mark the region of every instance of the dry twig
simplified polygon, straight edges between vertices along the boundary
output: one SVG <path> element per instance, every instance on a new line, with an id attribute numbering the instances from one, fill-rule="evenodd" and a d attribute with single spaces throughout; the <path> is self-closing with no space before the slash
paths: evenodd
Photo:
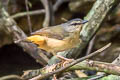
<path id="1" fill-rule="evenodd" d="M 28 12 L 23 12 L 17 13 L 11 16 L 10 17 L 15 19 L 16 18 L 22 17 L 28 15 L 26 14 L 33 15 L 37 15 L 45 13 L 45 9 L 41 9 L 41 10 L 30 11 L 27 13 Z M 53 7 L 53 11 L 56 12 L 58 8 L 59 8 L 62 3 L 70 1 L 68 0 L 63 1 L 65 0 L 63 0 L 61 1 L 56 1 L 56 2 Z"/>
<path id="2" fill-rule="evenodd" d="M 28 1 L 29 0 L 25 0 L 26 7 L 27 15 L 28 24 L 29 28 L 30 34 L 32 33 L 32 26 L 30 16 L 28 13 L 29 12 Z"/>
<path id="3" fill-rule="evenodd" d="M 34 80 L 41 79 L 39 80 L 43 79 L 48 78 L 48 77 L 53 75 L 54 74 L 58 74 L 65 71 L 65 70 L 74 65 L 84 60 L 96 55 L 96 54 L 100 53 L 105 50 L 109 47 L 110 47 L 111 43 L 110 43 L 106 45 L 100 49 L 86 56 L 81 58 L 74 61 L 70 64 L 66 65 L 66 66 L 59 69 L 53 72 L 47 73 L 48 74 L 39 75 L 35 77 L 32 79 L 30 80 Z"/>
<path id="4" fill-rule="evenodd" d="M 90 54 L 94 44 L 94 42 L 96 35 L 95 35 L 89 43 L 88 48 L 86 54 L 87 55 L 89 55 Z"/>
<path id="5" fill-rule="evenodd" d="M 0 80 L 14 80 L 12 79 L 16 80 L 14 79 L 18 80 L 22 80 L 22 78 L 20 76 L 16 75 L 9 75 L 1 77 L 0 76 Z"/>
<path id="6" fill-rule="evenodd" d="M 51 1 L 47 0 L 40 0 L 42 3 L 45 9 L 45 18 L 43 23 L 43 27 L 47 27 L 51 25 L 53 22 L 54 14 L 53 16 L 53 11 L 52 7 L 53 9 Z"/>

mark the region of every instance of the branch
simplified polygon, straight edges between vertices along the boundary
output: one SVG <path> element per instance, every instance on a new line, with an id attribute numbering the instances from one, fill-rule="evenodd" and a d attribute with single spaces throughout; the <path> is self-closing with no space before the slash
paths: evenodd
<path id="1" fill-rule="evenodd" d="M 114 64 L 103 62 L 96 61 L 90 60 L 87 60 L 83 61 L 73 66 L 66 70 L 69 70 L 67 71 L 76 70 L 83 70 L 81 69 L 88 70 L 94 70 L 98 72 L 104 72 L 109 74 L 120 75 L 120 66 Z"/>
<path id="2" fill-rule="evenodd" d="M 28 15 L 32 15 L 30 16 L 35 15 L 37 15 L 45 13 L 45 10 L 43 9 L 39 10 L 31 11 L 27 12 L 23 12 L 17 13 L 9 17 L 16 19 L 14 18 L 17 18 L 22 17 Z"/>
<path id="3" fill-rule="evenodd" d="M 75 55 L 74 57 L 76 58 L 77 57 L 81 54 L 82 50 L 86 47 L 89 42 L 99 29 L 101 24 L 110 11 L 114 9 L 113 8 L 117 6 L 120 2 L 120 0 L 97 0 L 94 4 L 92 8 L 88 14 L 85 18 L 85 20 L 88 20 L 89 22 L 83 26 L 83 30 L 81 31 L 80 35 L 83 41 L 82 45 L 81 43 L 79 47 L 72 51 L 73 55 L 72 53 L 71 56 Z M 77 51 L 77 55 L 74 54 L 76 54 L 76 53 Z"/>
<path id="4" fill-rule="evenodd" d="M 53 23 L 53 19 L 54 15 L 53 14 L 53 10 L 51 1 L 47 0 L 40 0 L 42 3 L 45 9 L 45 18 L 43 23 L 43 27 L 47 27 L 51 25 Z"/>
<path id="5" fill-rule="evenodd" d="M 92 50 L 94 43 L 96 36 L 96 34 L 91 40 L 89 43 L 87 48 L 86 55 L 90 54 Z"/>
<path id="6" fill-rule="evenodd" d="M 115 64 L 120 66 L 120 53 L 119 56 L 111 63 L 114 64 Z"/>
<path id="7" fill-rule="evenodd" d="M 62 3 L 71 1 L 69 0 L 57 0 L 53 7 L 54 10 L 56 11 Z"/>
<path id="8" fill-rule="evenodd" d="M 11 18 L 9 18 L 8 19 L 9 15 L 5 10 L 5 9 L 1 7 L 0 10 L 1 14 L 0 12 L 0 29 L 4 30 L 5 32 L 9 34 L 13 41 L 14 40 L 18 40 L 23 39 L 27 37 L 25 33 L 17 26 L 15 21 Z M 31 43 L 27 43 L 21 42 L 17 44 L 19 45 L 30 55 L 40 63 L 43 65 L 47 64 L 48 59 L 43 53 L 42 54 L 40 50 L 38 50 L 36 45 Z"/>
<path id="9" fill-rule="evenodd" d="M 8 75 L 6 76 L 0 77 L 0 80 L 22 80 L 22 78 L 20 76 L 16 75 Z"/>
<path id="10" fill-rule="evenodd" d="M 32 25 L 30 15 L 28 14 L 29 10 L 28 4 L 28 0 L 25 0 L 26 9 L 27 13 L 27 17 L 28 23 L 30 34 L 32 33 Z"/>
<path id="11" fill-rule="evenodd" d="M 23 12 L 17 13 L 9 17 L 13 18 L 17 18 L 25 16 L 28 14 L 29 15 L 37 15 L 45 13 L 45 9 L 43 9 L 39 10 L 31 11 L 27 12 Z M 56 2 L 53 7 L 53 11 L 56 12 L 59 7 L 59 5 L 60 7 L 62 3 L 67 2 L 67 0 L 64 1 L 64 0 L 60 1 L 56 1 Z M 68 0 L 68 1 L 69 1 L 70 0 Z M 57 6 L 57 7 L 56 8 L 56 6 Z"/>
<path id="12" fill-rule="evenodd" d="M 30 72 L 27 72 L 27 75 L 26 74 L 21 77 L 26 79 L 27 78 L 27 79 L 37 75 L 40 73 L 40 75 L 36 77 L 36 79 L 45 79 L 45 78 L 48 78 L 49 76 L 52 76 L 53 74 L 57 74 L 63 72 L 74 65 L 84 60 L 90 58 L 90 57 L 97 55 L 98 53 L 101 53 L 102 51 L 106 50 L 107 48 L 110 47 L 111 43 L 108 44 L 100 49 L 86 56 L 79 59 L 78 59 L 72 62 L 71 64 L 69 64 L 64 67 L 61 68 L 53 72 L 47 73 L 48 71 L 46 71 L 46 68 L 42 68 L 42 69 L 36 71 L 36 70 L 35 71 L 32 71 L 32 72 L 30 71 Z M 57 64 L 59 64 L 58 62 Z M 36 75 L 35 73 L 37 73 Z M 54 65 L 51 65 L 54 66 Z M 32 74 L 32 73 L 34 73 Z M 31 76 L 32 75 L 32 76 Z"/>

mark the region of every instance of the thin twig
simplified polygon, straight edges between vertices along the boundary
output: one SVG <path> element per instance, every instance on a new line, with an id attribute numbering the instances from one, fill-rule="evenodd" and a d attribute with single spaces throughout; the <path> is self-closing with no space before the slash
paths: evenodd
<path id="1" fill-rule="evenodd" d="M 56 11 L 62 3 L 70 1 L 71 0 L 57 0 L 55 4 L 54 5 L 53 9 Z"/>
<path id="2" fill-rule="evenodd" d="M 90 54 L 94 44 L 94 42 L 96 35 L 95 35 L 90 42 L 88 46 L 88 48 L 86 54 L 87 55 L 89 55 Z"/>
<path id="3" fill-rule="evenodd" d="M 41 10 L 30 11 L 27 13 L 28 12 L 23 12 L 17 13 L 9 17 L 16 19 L 14 18 L 17 18 L 22 17 L 28 15 L 26 14 L 33 15 L 37 15 L 45 13 L 45 9 L 41 9 Z M 62 0 L 62 2 L 56 1 L 56 2 L 53 7 L 53 11 L 56 12 L 58 8 L 59 8 L 62 3 L 67 2 L 67 0 L 66 1 Z M 68 1 L 69 1 L 70 0 L 68 0 Z M 56 8 L 56 6 L 57 6 L 57 7 Z"/>
<path id="4" fill-rule="evenodd" d="M 22 78 L 20 76 L 16 75 L 9 75 L 1 77 L 0 76 L 0 80 L 10 80 L 14 79 L 15 80 L 15 79 L 18 80 L 22 80 Z"/>
<path id="5" fill-rule="evenodd" d="M 53 12 L 54 12 L 52 8 L 52 3 L 48 0 L 40 0 L 42 3 L 45 9 L 45 18 L 43 23 L 43 27 L 47 27 L 50 26 L 53 22 L 53 16 L 54 18 Z"/>
<path id="6" fill-rule="evenodd" d="M 9 17 L 11 18 L 15 18 L 13 19 L 25 16 L 28 14 L 31 15 L 37 15 L 45 13 L 45 10 L 43 9 L 39 10 L 30 11 L 27 13 L 28 12 L 23 12 L 17 13 L 11 16 Z"/>
<path id="7" fill-rule="evenodd" d="M 48 78 L 48 77 L 54 75 L 52 74 L 57 74 L 62 72 L 69 68 L 70 67 L 84 60 L 96 55 L 96 54 L 100 53 L 105 50 L 109 47 L 110 47 L 111 43 L 110 43 L 106 45 L 100 49 L 86 56 L 81 58 L 74 61 L 70 64 L 69 64 L 66 66 L 57 70 L 53 72 L 48 73 L 43 75 L 39 75 L 36 77 L 35 77 L 32 79 L 30 80 L 34 80 L 41 79 L 39 80 L 43 79 Z"/>
<path id="8" fill-rule="evenodd" d="M 28 25 L 30 33 L 31 35 L 32 31 L 32 26 L 30 16 L 28 13 L 29 12 L 28 1 L 29 0 L 25 0 L 25 2 L 27 14 Z"/>

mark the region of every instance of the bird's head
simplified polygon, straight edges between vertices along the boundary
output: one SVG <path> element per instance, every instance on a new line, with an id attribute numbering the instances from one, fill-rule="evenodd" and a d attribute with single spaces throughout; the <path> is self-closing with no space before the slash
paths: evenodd
<path id="1" fill-rule="evenodd" d="M 83 20 L 79 18 L 75 18 L 77 19 L 73 19 L 63 24 L 66 24 L 64 25 L 63 25 L 66 30 L 70 32 L 79 31 L 82 29 L 82 25 L 88 22 L 87 20 Z"/>

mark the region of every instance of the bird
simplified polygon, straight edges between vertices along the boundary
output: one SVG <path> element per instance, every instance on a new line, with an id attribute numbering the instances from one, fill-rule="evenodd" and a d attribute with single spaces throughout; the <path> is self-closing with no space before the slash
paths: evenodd
<path id="1" fill-rule="evenodd" d="M 57 51 L 58 52 L 64 51 L 69 49 L 74 48 L 81 42 L 81 38 L 80 40 L 79 35 L 82 29 L 82 24 L 84 24 L 89 21 L 85 20 L 83 20 L 79 18 L 76 18 L 61 24 L 49 27 L 45 27 L 32 33 L 31 32 L 31 36 L 27 37 L 27 41 L 29 41 L 39 46 L 37 47 L 41 49 L 42 49 L 48 52 L 54 54 L 52 55 L 56 55 Z"/>
<path id="2" fill-rule="evenodd" d="M 38 47 L 39 48 L 46 51 L 46 52 L 51 53 L 54 55 L 52 56 L 56 56 L 62 60 L 60 64 L 64 67 L 66 64 L 74 60 L 72 59 L 68 59 L 61 56 L 57 55 L 57 51 L 58 52 L 64 51 L 69 49 L 74 48 L 80 43 L 82 42 L 82 41 L 79 36 L 81 35 L 79 35 L 82 29 L 83 24 L 87 23 L 88 22 L 87 20 L 83 20 L 79 18 L 75 18 L 77 19 L 73 19 L 64 23 L 58 25 L 47 27 L 45 27 L 30 34 L 32 35 L 28 37 L 27 38 L 22 40 L 23 41 L 31 42 L 37 45 Z M 53 71 L 54 70 L 54 66 L 52 69 L 52 70 L 50 68 L 49 72 L 50 70 Z M 56 80 L 56 75 L 54 75 L 54 79 Z"/>
<path id="3" fill-rule="evenodd" d="M 76 19 L 73 19 L 64 23 L 58 25 L 47 27 L 41 28 L 41 29 L 31 33 L 31 36 L 28 37 L 24 39 L 16 41 L 15 43 L 17 43 L 23 41 L 27 42 L 31 42 L 37 45 L 38 47 L 39 48 L 46 51 L 46 52 L 54 54 L 53 55 L 53 56 L 57 55 L 57 51 L 58 52 L 64 51 L 69 49 L 74 48 L 80 43 L 82 42 L 82 41 L 79 36 L 80 33 L 82 29 L 82 25 L 88 22 L 87 20 L 83 20 L 79 18 L 74 18 Z"/>

